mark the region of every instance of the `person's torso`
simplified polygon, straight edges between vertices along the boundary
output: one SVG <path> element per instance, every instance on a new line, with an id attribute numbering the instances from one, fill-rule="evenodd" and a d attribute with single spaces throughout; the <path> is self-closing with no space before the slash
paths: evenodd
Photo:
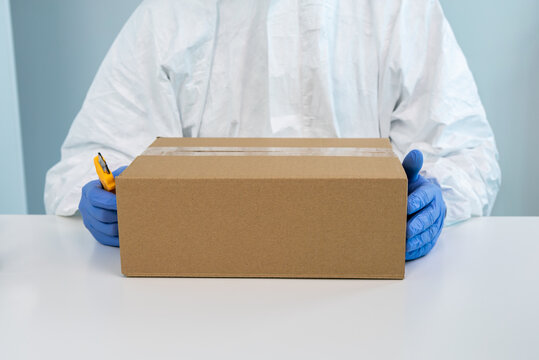
<path id="1" fill-rule="evenodd" d="M 222 1 L 207 9 L 201 24 L 190 30 L 188 44 L 184 41 L 167 61 L 166 67 L 175 88 L 182 126 L 183 136 L 220 137 L 238 136 L 247 137 L 381 137 L 378 115 L 379 68 L 376 38 L 372 25 L 369 2 L 349 1 L 275 1 Z"/>

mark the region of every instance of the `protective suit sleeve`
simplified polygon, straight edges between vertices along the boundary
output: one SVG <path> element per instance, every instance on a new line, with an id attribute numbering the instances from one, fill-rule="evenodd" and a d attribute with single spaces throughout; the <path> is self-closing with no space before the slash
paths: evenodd
<path id="1" fill-rule="evenodd" d="M 390 111 L 386 116 L 389 135 L 396 152 L 402 157 L 414 148 L 422 151 L 425 158 L 422 174 L 427 178 L 433 178 L 440 184 L 447 207 L 446 225 L 473 217 L 490 214 L 501 182 L 501 174 L 497 159 L 498 155 L 494 136 L 481 103 L 475 83 L 464 56 L 444 15 L 438 0 L 402 0 L 400 9 L 395 16 L 391 33 L 387 36 L 385 44 L 387 53 L 386 71 L 382 77 L 382 85 L 393 90 L 380 92 L 389 95 L 382 101 Z"/>
<path id="2" fill-rule="evenodd" d="M 172 36 L 158 30 L 164 28 L 170 33 L 174 33 L 174 23 L 168 24 L 167 6 L 154 6 L 158 1 L 145 1 L 139 6 L 118 35 L 102 64 L 93 82 L 81 109 L 74 121 L 61 149 L 61 160 L 47 172 L 44 197 L 47 214 L 72 215 L 76 212 L 83 185 L 97 177 L 92 160 L 98 151 L 102 152 L 113 169 L 123 165 L 127 165 L 158 136 L 182 136 L 181 124 L 174 91 L 161 59 L 167 55 L 163 53 L 168 47 L 163 45 Z M 157 23 L 164 26 L 153 26 Z"/>

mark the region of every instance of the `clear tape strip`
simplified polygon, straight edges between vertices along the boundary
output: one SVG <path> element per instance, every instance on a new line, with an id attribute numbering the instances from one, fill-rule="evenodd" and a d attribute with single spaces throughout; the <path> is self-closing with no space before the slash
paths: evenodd
<path id="1" fill-rule="evenodd" d="M 143 156 L 339 156 L 362 157 L 396 157 L 391 148 L 369 148 L 347 147 L 150 147 L 141 154 Z"/>

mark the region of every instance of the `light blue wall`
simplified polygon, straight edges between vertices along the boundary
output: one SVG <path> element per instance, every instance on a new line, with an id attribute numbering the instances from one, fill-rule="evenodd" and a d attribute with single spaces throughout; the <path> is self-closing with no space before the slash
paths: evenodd
<path id="1" fill-rule="evenodd" d="M 15 60 L 13 54 L 13 45 L 10 12 L 8 0 L 0 0 L 0 153 L 2 161 L 0 179 L 0 214 L 22 214 L 27 212 L 21 140 L 16 81 Z"/>
<path id="2" fill-rule="evenodd" d="M 79 110 L 89 86 L 100 64 L 112 42 L 129 16 L 140 2 L 139 0 L 11 0 L 12 15 L 18 78 L 20 109 L 25 160 L 28 207 L 30 213 L 44 213 L 43 192 L 46 171 L 60 159 L 60 147 L 67 134 L 70 125 Z"/>
<path id="3" fill-rule="evenodd" d="M 18 76 L 29 210 L 33 213 L 43 212 L 43 189 L 45 172 L 59 159 L 59 149 L 71 123 L 82 103 L 84 96 L 101 61 L 118 31 L 140 0 L 12 0 L 12 8 Z M 539 215 L 539 189 L 536 185 L 539 174 L 539 164 L 536 138 L 539 134 L 539 70 L 539 43 L 536 39 L 539 32 L 539 0 L 504 1 L 500 0 L 441 0 L 443 6 L 477 80 L 481 96 L 497 138 L 503 175 L 503 183 L 494 212 L 499 215 Z"/>
<path id="4" fill-rule="evenodd" d="M 442 4 L 476 79 L 481 97 L 497 139 L 503 178 L 503 183 L 493 213 L 495 215 L 539 215 L 539 123 L 539 0 L 442 0 Z"/>

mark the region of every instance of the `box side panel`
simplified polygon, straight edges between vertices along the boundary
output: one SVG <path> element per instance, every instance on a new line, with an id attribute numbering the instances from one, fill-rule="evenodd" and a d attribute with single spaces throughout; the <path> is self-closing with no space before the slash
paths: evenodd
<path id="1" fill-rule="evenodd" d="M 137 276 L 313 277 L 322 278 L 403 278 L 404 272 L 406 209 L 406 181 L 401 179 L 387 180 L 322 180 L 307 179 L 225 180 L 214 179 L 192 180 L 169 179 L 151 180 L 123 179 L 118 185 L 118 202 L 122 271 L 126 275 Z"/>

